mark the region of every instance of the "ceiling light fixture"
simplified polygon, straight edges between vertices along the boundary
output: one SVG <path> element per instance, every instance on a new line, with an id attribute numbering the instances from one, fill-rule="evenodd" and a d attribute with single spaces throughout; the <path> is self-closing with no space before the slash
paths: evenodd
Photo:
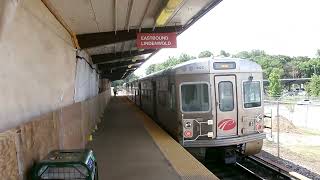
<path id="1" fill-rule="evenodd" d="M 156 20 L 156 25 L 159 26 L 164 26 L 167 22 L 169 19 L 173 14 L 176 8 L 181 4 L 183 0 L 168 0 L 167 4 L 166 5 L 161 11 L 159 15 Z"/>

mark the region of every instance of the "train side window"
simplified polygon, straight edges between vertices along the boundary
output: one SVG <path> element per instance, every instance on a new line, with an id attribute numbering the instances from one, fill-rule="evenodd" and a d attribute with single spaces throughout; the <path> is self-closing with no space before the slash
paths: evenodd
<path id="1" fill-rule="evenodd" d="M 170 95 L 169 99 L 170 103 L 170 109 L 174 111 L 176 110 L 176 106 L 175 108 L 176 104 L 176 100 L 175 97 L 176 99 L 175 87 L 173 83 L 170 87 L 170 92 L 169 97 Z"/>
<path id="2" fill-rule="evenodd" d="M 209 103 L 208 84 L 203 83 L 199 83 L 197 84 L 185 84 L 181 85 L 181 97 L 182 111 L 187 112 L 194 112 L 209 111 Z"/>
<path id="3" fill-rule="evenodd" d="M 261 105 L 261 90 L 260 81 L 245 81 L 244 83 L 243 81 L 243 86 L 244 102 L 244 106 L 245 108 L 260 107 Z"/>
<path id="4" fill-rule="evenodd" d="M 219 107 L 220 111 L 224 112 L 229 111 L 233 111 L 234 107 L 234 100 L 233 85 L 231 81 L 222 81 L 218 83 L 219 95 Z"/>

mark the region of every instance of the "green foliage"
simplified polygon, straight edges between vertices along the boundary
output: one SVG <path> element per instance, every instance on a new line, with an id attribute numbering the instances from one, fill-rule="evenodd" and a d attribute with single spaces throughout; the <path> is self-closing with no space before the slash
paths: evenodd
<path id="1" fill-rule="evenodd" d="M 233 55 L 231 55 L 222 49 L 219 55 L 227 57 L 235 57 L 239 58 L 250 59 L 255 62 L 261 65 L 263 72 L 264 79 L 268 79 L 276 67 L 277 67 L 280 78 L 310 78 L 314 74 L 320 74 L 320 48 L 317 52 L 318 58 L 311 58 L 304 56 L 293 57 L 282 55 L 269 55 L 264 50 L 255 50 L 247 51 L 243 51 Z M 196 58 L 187 54 L 182 54 L 177 57 L 169 57 L 168 60 L 160 64 L 156 64 L 150 65 L 147 69 L 146 74 L 150 74 L 176 65 L 183 62 L 187 61 L 191 59 L 195 59 Z M 198 58 L 199 57 L 207 57 L 213 54 L 209 51 L 204 51 L 199 54 Z"/>
<path id="2" fill-rule="evenodd" d="M 196 57 L 188 55 L 188 54 L 183 53 L 178 57 L 170 57 L 165 61 L 163 63 L 157 64 L 151 64 L 146 70 L 146 74 L 148 75 L 152 73 L 157 72 L 162 70 L 167 69 L 181 63 L 194 59 L 196 59 Z"/>
<path id="3" fill-rule="evenodd" d="M 317 49 L 316 56 L 319 57 L 320 57 L 320 49 Z"/>
<path id="4" fill-rule="evenodd" d="M 276 68 L 280 69 L 280 78 L 296 78 L 311 77 L 314 73 L 319 75 L 320 71 L 320 57 L 311 59 L 311 58 L 303 56 L 293 57 L 286 56 L 282 55 L 270 55 L 266 54 L 263 50 L 254 50 L 250 51 L 243 51 L 236 54 L 231 57 L 236 57 L 241 58 L 250 59 L 261 65 L 264 72 L 264 78 L 268 78 L 275 67 Z"/>
<path id="5" fill-rule="evenodd" d="M 280 79 L 280 71 L 281 73 L 280 69 L 277 68 L 275 69 L 270 73 L 269 80 L 269 95 L 273 97 L 276 97 L 281 95 L 281 87 L 279 79 Z"/>
<path id="6" fill-rule="evenodd" d="M 203 51 L 199 53 L 198 58 L 210 57 L 213 56 L 213 53 L 207 50 L 205 51 Z"/>
<path id="7" fill-rule="evenodd" d="M 233 57 L 242 58 L 246 59 L 250 59 L 251 57 L 250 53 L 247 51 L 242 51 L 232 56 Z"/>
<path id="8" fill-rule="evenodd" d="M 220 53 L 221 56 L 228 57 L 230 56 L 230 53 L 225 52 L 227 51 L 221 50 Z"/>
<path id="9" fill-rule="evenodd" d="M 184 62 L 194 59 L 196 59 L 196 57 L 188 55 L 189 54 L 183 53 L 179 56 L 178 61 L 180 62 L 176 64 L 181 64 L 179 63 Z"/>
<path id="10" fill-rule="evenodd" d="M 320 95 L 320 75 L 313 75 L 310 82 L 307 87 L 308 91 L 312 96 L 316 96 L 319 97 Z"/>
<path id="11" fill-rule="evenodd" d="M 132 73 L 131 74 L 127 76 L 124 80 L 126 82 L 130 82 L 138 79 L 141 77 L 134 75 L 136 74 Z"/>
<path id="12" fill-rule="evenodd" d="M 158 65 L 154 64 L 152 64 L 146 68 L 146 74 L 148 75 L 154 72 L 156 72 L 156 66 Z"/>
<path id="13" fill-rule="evenodd" d="M 300 62 L 297 64 L 300 71 L 301 71 L 302 75 L 302 77 L 310 77 L 314 74 L 319 74 L 320 72 L 320 58 L 313 58 L 315 59 L 310 59 L 307 61 Z"/>
<path id="14" fill-rule="evenodd" d="M 124 79 L 116 80 L 117 81 L 112 81 L 111 86 L 113 87 L 122 86 L 124 83 L 133 81 L 138 79 L 140 78 L 133 73 L 132 73 L 129 75 Z"/>
<path id="15" fill-rule="evenodd" d="M 121 86 L 126 82 L 123 80 L 115 80 L 117 81 L 112 81 L 111 86 L 114 87 Z"/>

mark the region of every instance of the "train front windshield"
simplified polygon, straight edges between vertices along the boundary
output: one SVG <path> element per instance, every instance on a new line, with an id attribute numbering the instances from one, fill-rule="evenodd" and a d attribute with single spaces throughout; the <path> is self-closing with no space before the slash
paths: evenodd
<path id="1" fill-rule="evenodd" d="M 209 110 L 209 101 L 208 84 L 184 84 L 181 86 L 182 104 L 182 110 L 185 112 L 207 111 Z"/>
<path id="2" fill-rule="evenodd" d="M 260 81 L 247 81 L 243 83 L 244 102 L 244 106 L 245 108 L 260 107 L 261 105 L 261 90 Z"/>

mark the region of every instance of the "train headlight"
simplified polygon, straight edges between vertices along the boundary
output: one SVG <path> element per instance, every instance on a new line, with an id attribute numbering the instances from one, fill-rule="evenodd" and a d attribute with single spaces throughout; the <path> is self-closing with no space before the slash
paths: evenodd
<path id="1" fill-rule="evenodd" d="M 190 122 L 186 122 L 185 124 L 185 128 L 190 128 L 192 125 L 192 123 Z"/>

